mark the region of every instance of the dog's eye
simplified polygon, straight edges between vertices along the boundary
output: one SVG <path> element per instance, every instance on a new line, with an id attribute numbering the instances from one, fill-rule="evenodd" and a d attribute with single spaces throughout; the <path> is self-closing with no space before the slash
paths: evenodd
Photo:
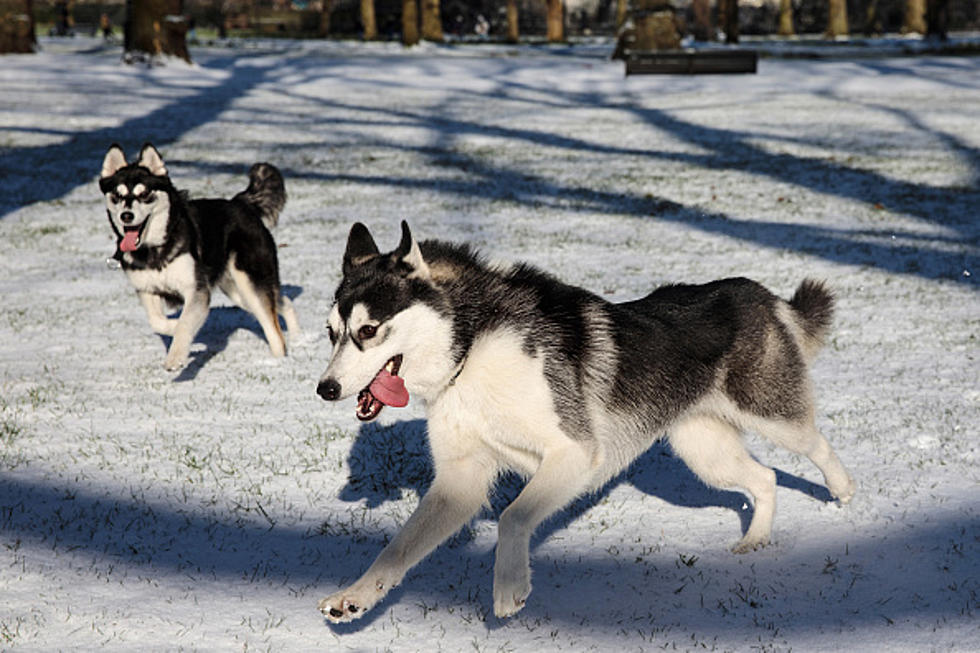
<path id="1" fill-rule="evenodd" d="M 122 199 L 120 195 L 116 192 L 112 192 L 109 196 L 111 202 L 115 204 L 118 204 L 121 200 Z"/>
<path id="2" fill-rule="evenodd" d="M 139 196 L 139 200 L 143 203 L 149 204 L 155 202 L 155 194 L 151 191 L 146 191 Z"/>
<path id="3" fill-rule="evenodd" d="M 359 328 L 358 335 L 361 340 L 366 340 L 372 338 L 376 335 L 377 331 L 377 327 L 375 325 L 365 324 Z"/>

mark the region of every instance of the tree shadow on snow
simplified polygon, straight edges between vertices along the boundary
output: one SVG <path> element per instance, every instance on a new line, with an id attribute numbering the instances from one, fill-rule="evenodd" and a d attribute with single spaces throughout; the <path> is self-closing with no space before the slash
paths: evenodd
<path id="1" fill-rule="evenodd" d="M 239 330 L 247 330 L 256 335 L 260 343 L 256 345 L 263 355 L 268 355 L 268 343 L 256 318 L 249 312 L 236 306 L 212 306 L 205 322 L 194 339 L 194 343 L 205 344 L 205 349 L 191 352 L 189 362 L 174 379 L 175 384 L 193 380 L 211 359 L 226 349 L 232 334 Z M 281 288 L 283 294 L 294 301 L 303 291 L 303 286 L 284 284 Z M 160 335 L 165 349 L 169 348 L 172 338 Z M 285 324 L 280 316 L 280 323 L 288 340 L 290 335 L 285 330 Z"/>
<path id="2" fill-rule="evenodd" d="M 232 56 L 211 58 L 206 65 L 210 69 L 228 70 L 228 76 L 216 85 L 205 87 L 195 94 L 175 93 L 174 99 L 147 113 L 123 121 L 117 125 L 75 132 L 64 142 L 35 146 L 0 148 L 0 177 L 7 180 L 6 192 L 0 196 L 0 219 L 22 206 L 59 198 L 76 188 L 82 180 L 92 180 L 93 197 L 99 193 L 94 181 L 98 175 L 104 155 L 112 143 L 121 143 L 127 151 L 150 141 L 159 149 L 176 142 L 185 134 L 216 119 L 235 100 L 265 81 L 273 71 L 270 67 L 241 62 L 257 55 L 237 53 Z M 169 92 L 168 83 L 147 76 L 145 86 L 135 85 L 130 92 L 145 93 L 152 97 Z M 236 172 L 247 173 L 246 162 Z M 43 176 L 45 184 L 35 183 L 39 175 Z M 185 91 L 185 86 L 174 90 Z"/>
<path id="3" fill-rule="evenodd" d="M 370 564 L 392 535 L 360 507 L 325 510 L 316 518 L 284 521 L 276 507 L 229 487 L 214 493 L 206 487 L 182 496 L 166 481 L 156 488 L 84 486 L 80 481 L 40 479 L 36 474 L 15 470 L 0 475 L 0 543 L 10 560 L 43 548 L 49 569 L 89 583 L 116 570 L 134 570 L 142 578 L 174 579 L 200 585 L 202 591 L 245 584 L 308 597 L 312 613 L 318 598 L 354 581 Z M 883 596 L 888 598 L 887 619 L 897 622 L 907 618 L 961 620 L 972 584 L 951 585 L 951 579 L 976 578 L 979 523 L 974 515 L 964 514 L 852 533 L 839 546 L 849 558 L 830 559 L 827 547 L 794 547 L 776 556 L 762 554 L 753 560 L 778 569 L 780 582 L 766 583 L 764 600 L 785 632 L 881 624 Z M 521 617 L 580 626 L 591 602 L 603 613 L 637 609 L 658 621 L 667 612 L 671 623 L 720 633 L 750 629 L 767 606 L 706 612 L 694 592 L 677 593 L 693 575 L 713 581 L 715 595 L 729 596 L 724 583 L 749 582 L 756 572 L 734 560 L 699 560 L 695 571 L 676 563 L 669 554 L 653 552 L 646 561 L 611 558 L 606 550 L 557 560 L 540 553 L 535 562 L 537 587 Z M 353 624 L 329 627 L 339 634 L 359 632 L 391 614 L 388 607 L 410 600 L 430 605 L 464 603 L 491 629 L 500 623 L 490 617 L 493 551 L 463 545 L 471 539 L 466 530 L 430 555 L 375 609 Z M 422 420 L 384 428 L 364 427 L 350 456 L 351 477 L 342 497 L 377 507 L 407 491 L 425 492 L 431 475 Z M 543 526 L 535 538 L 535 546 L 601 501 L 616 484 L 627 482 L 667 502 L 690 507 L 719 507 L 741 511 L 742 495 L 706 489 L 660 446 L 656 446 L 598 494 L 580 499 Z M 506 477 L 487 516 L 495 515 L 519 489 L 518 479 Z M 829 498 L 807 481 L 780 473 L 780 485 Z M 798 603 L 818 592 L 826 601 L 817 611 Z M 599 619 L 588 622 L 591 629 L 616 631 L 622 626 Z"/>

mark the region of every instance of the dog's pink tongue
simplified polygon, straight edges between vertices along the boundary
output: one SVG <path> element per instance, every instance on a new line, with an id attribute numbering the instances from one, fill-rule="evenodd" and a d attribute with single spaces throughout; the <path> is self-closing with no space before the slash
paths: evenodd
<path id="1" fill-rule="evenodd" d="M 409 401 L 409 393 L 405 388 L 403 379 L 395 375 L 390 374 L 387 370 L 381 370 L 369 387 L 369 390 L 374 397 L 383 404 L 394 407 L 403 407 L 407 405 Z"/>
<path id="2" fill-rule="evenodd" d="M 139 234 L 139 230 L 124 230 L 123 238 L 119 246 L 121 251 L 126 252 L 133 252 L 138 248 Z"/>

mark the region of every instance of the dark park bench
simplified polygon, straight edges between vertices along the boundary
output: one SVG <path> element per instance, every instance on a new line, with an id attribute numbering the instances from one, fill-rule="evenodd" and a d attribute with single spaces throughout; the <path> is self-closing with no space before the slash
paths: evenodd
<path id="1" fill-rule="evenodd" d="M 750 49 L 726 49 L 700 50 L 687 49 L 682 50 L 636 51 L 627 52 L 625 57 L 626 75 L 649 74 L 716 74 L 757 73 L 758 52 Z"/>

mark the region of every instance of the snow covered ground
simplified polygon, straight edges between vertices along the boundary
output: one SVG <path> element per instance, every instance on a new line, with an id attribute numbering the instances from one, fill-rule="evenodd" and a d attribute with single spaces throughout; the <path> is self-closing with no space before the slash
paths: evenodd
<path id="1" fill-rule="evenodd" d="M 46 41 L 42 54 L 0 57 L 0 649 L 525 651 L 760 650 L 979 650 L 980 596 L 980 363 L 980 58 L 762 59 L 757 76 L 629 77 L 594 48 L 420 47 L 279 42 L 193 51 L 194 66 L 127 67 L 97 40 Z M 413 509 L 429 478 L 422 407 L 386 410 L 380 425 L 358 426 L 351 402 L 329 405 L 313 394 L 329 352 L 323 329 L 347 231 L 354 220 L 367 222 L 384 246 L 394 247 L 403 218 L 418 236 L 472 240 L 494 259 L 529 261 L 615 300 L 632 298 L 663 282 L 750 275 L 787 297 L 803 276 L 825 277 L 840 295 L 833 339 L 814 366 L 821 426 L 860 485 L 852 505 L 836 506 L 809 463 L 752 438 L 753 452 L 779 470 L 774 545 L 743 557 L 728 553 L 750 514 L 742 493 L 708 490 L 659 444 L 599 494 L 581 499 L 540 529 L 532 551 L 535 589 L 525 610 L 509 621 L 493 618 L 491 592 L 495 516 L 520 485 L 506 478 L 491 509 L 416 568 L 374 612 L 348 627 L 331 627 L 316 611 L 317 600 L 358 576 Z M 114 246 L 95 181 L 106 147 L 117 141 L 133 156 L 145 140 L 159 147 L 177 183 L 196 196 L 237 193 L 252 161 L 273 161 L 286 175 L 289 199 L 277 234 L 283 279 L 305 330 L 285 360 L 271 359 L 256 321 L 221 297 L 196 341 L 192 364 L 177 376 L 163 371 L 164 341 L 153 334 L 122 273 L 105 266 Z"/>

